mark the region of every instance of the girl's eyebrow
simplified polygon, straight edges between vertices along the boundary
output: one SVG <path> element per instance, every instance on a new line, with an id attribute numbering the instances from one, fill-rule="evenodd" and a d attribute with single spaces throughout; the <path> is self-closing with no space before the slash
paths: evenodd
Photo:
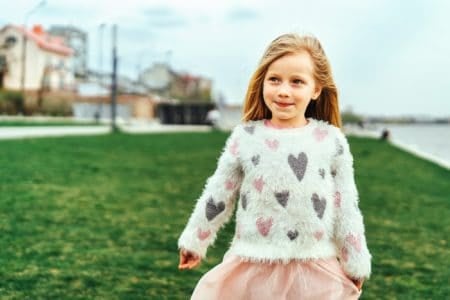
<path id="1" fill-rule="evenodd" d="M 306 74 L 299 73 L 295 73 L 290 75 L 290 78 L 300 78 L 306 80 L 307 80 L 308 75 L 307 77 Z M 282 77 L 282 76 L 275 72 L 271 71 L 272 72 L 267 72 L 266 76 L 273 76 Z"/>

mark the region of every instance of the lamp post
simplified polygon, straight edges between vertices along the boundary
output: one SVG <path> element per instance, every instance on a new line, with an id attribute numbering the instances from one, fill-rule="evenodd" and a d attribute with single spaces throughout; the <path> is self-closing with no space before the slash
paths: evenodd
<path id="1" fill-rule="evenodd" d="M 98 69 L 98 85 L 103 88 L 103 32 L 106 25 L 105 23 L 101 23 L 98 28 L 99 40 L 99 55 L 98 60 L 99 58 L 98 64 L 99 62 Z M 95 114 L 95 118 L 97 123 L 100 121 L 102 113 L 102 100 L 100 99 L 97 109 L 97 111 Z"/>
<path id="2" fill-rule="evenodd" d="M 117 64 L 118 60 L 117 55 L 117 26 L 115 23 L 112 28 L 112 62 L 113 70 L 112 68 L 111 89 L 111 127 L 113 132 L 117 132 L 118 128 L 116 124 L 116 113 L 117 91 Z"/>
<path id="3" fill-rule="evenodd" d="M 27 46 L 26 48 L 27 40 L 27 24 L 28 18 L 40 8 L 46 4 L 46 0 L 41 0 L 35 7 L 28 11 L 25 15 L 23 27 L 24 33 L 23 31 L 22 50 L 22 56 L 21 61 L 22 59 L 21 70 L 21 91 L 24 98 L 25 99 L 25 90 L 26 68 L 26 54 Z"/>

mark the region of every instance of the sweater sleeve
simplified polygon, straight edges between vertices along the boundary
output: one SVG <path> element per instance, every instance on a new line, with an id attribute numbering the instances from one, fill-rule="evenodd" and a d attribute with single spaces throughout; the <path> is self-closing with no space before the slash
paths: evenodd
<path id="1" fill-rule="evenodd" d="M 233 212 L 237 195 L 239 191 L 243 176 L 243 174 L 239 159 L 239 126 L 236 126 L 228 138 L 218 161 L 217 167 L 212 176 L 208 178 L 205 185 L 202 193 L 198 200 L 186 226 L 178 240 L 178 249 L 182 248 L 194 252 L 204 259 L 208 247 L 213 244 L 218 230 L 229 220 Z"/>
<path id="2" fill-rule="evenodd" d="M 354 178 L 353 159 L 347 139 L 339 129 L 335 143 L 336 141 L 336 151 L 333 158 L 333 162 L 331 170 L 335 185 L 335 197 L 336 217 L 334 225 L 334 236 L 337 246 L 340 262 L 346 274 L 350 277 L 356 279 L 369 278 L 371 271 L 371 255 L 368 250 L 365 236 L 365 232 L 362 214 L 358 206 L 358 193 Z"/>

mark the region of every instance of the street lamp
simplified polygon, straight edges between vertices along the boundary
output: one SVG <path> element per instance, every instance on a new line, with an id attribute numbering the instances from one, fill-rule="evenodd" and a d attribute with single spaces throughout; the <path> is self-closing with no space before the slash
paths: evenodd
<path id="1" fill-rule="evenodd" d="M 22 57 L 21 84 L 21 91 L 24 98 L 26 98 L 25 95 L 25 81 L 26 75 L 25 77 L 26 71 L 26 52 L 27 46 L 26 48 L 27 40 L 27 24 L 28 18 L 40 8 L 44 6 L 46 4 L 46 0 L 41 0 L 35 7 L 28 11 L 25 15 L 23 27 L 24 33 L 23 31 L 22 50 Z"/>
<path id="2" fill-rule="evenodd" d="M 106 23 L 102 23 L 98 25 L 99 41 L 99 55 L 98 84 L 102 89 L 103 87 L 103 36 L 103 32 L 106 25 Z M 102 113 L 102 101 L 100 98 L 99 103 L 99 104 L 97 108 L 97 112 L 95 114 L 95 121 L 98 123 L 100 120 Z"/>

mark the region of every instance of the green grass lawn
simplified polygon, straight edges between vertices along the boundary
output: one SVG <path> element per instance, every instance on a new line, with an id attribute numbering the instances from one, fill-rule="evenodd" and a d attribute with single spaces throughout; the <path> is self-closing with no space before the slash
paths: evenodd
<path id="1" fill-rule="evenodd" d="M 232 236 L 234 221 L 230 222 L 220 233 L 215 246 L 209 249 L 207 258 L 197 270 L 179 272 L 177 268 L 178 262 L 177 240 L 207 179 L 214 171 L 218 156 L 227 136 L 226 133 L 213 132 L 209 133 L 195 133 L 136 135 L 132 136 L 120 134 L 101 136 L 0 141 L 0 189 L 0 299 L 187 299 L 201 275 L 221 261 Z M 355 160 L 357 181 L 366 228 L 368 244 L 373 256 L 373 275 L 365 285 L 362 299 L 443 299 L 449 296 L 450 258 L 448 239 L 450 232 L 450 172 L 379 141 L 352 137 L 350 141 Z"/>

